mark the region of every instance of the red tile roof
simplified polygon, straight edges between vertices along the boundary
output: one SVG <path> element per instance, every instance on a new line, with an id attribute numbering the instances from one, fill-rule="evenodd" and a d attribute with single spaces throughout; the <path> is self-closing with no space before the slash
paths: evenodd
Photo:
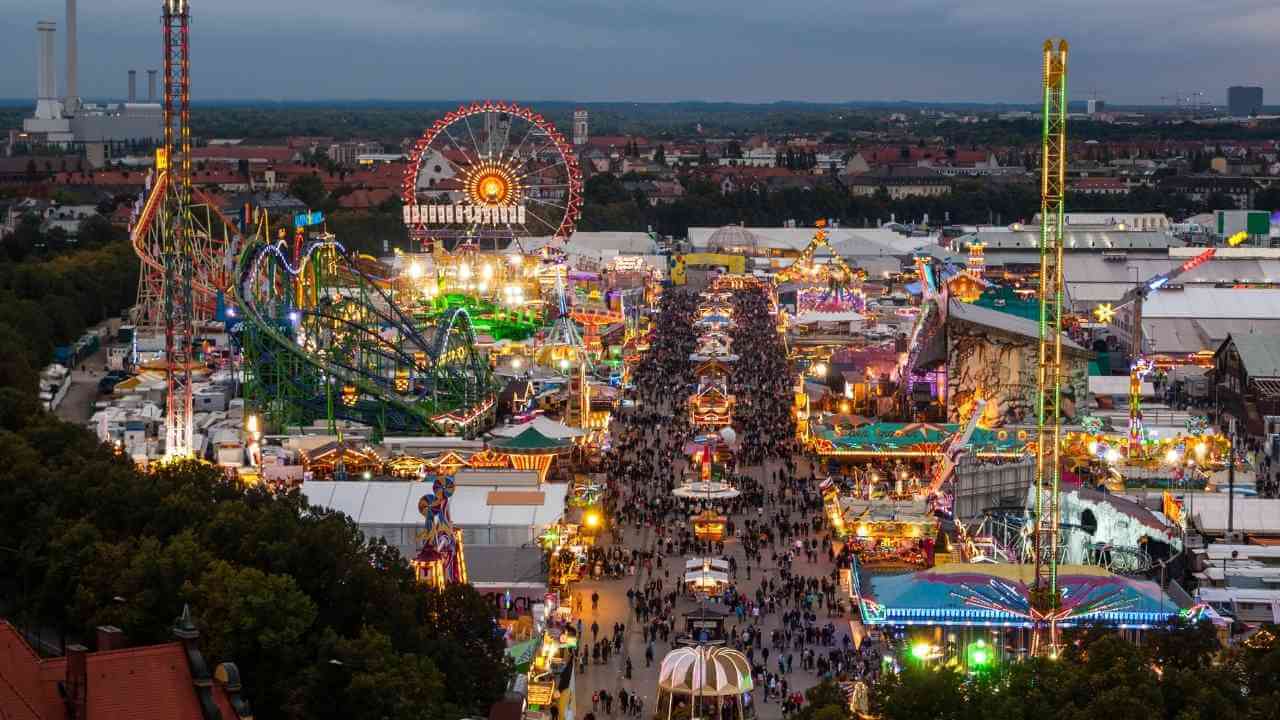
<path id="1" fill-rule="evenodd" d="M 587 145 L 591 147 L 606 149 L 615 147 L 620 148 L 624 147 L 633 140 L 637 146 L 642 148 L 649 146 L 649 141 L 645 138 L 641 136 L 596 136 L 588 138 Z"/>
<path id="2" fill-rule="evenodd" d="M 87 654 L 87 720 L 203 720 L 184 648 L 178 641 L 163 644 Z M 66 720 L 67 708 L 57 687 L 66 680 L 67 658 L 40 659 L 11 624 L 0 620 L 0 717 L 16 720 Z M 212 689 L 214 701 L 225 720 L 233 720 L 237 717 L 223 689 L 215 683 Z"/>
<path id="3" fill-rule="evenodd" d="M 53 183 L 62 185 L 95 186 L 142 186 L 145 182 L 147 171 L 120 171 L 98 170 L 84 173 L 76 172 L 60 172 L 55 174 L 52 179 Z"/>
<path id="4" fill-rule="evenodd" d="M 43 698 L 38 657 L 13 626 L 5 622 L 0 622 L 0 714 L 9 720 L 42 720 L 45 716 L 43 712 Z"/>
<path id="5" fill-rule="evenodd" d="M 206 159 L 211 160 L 236 161 L 240 160 L 263 161 L 273 163 L 284 163 L 292 161 L 297 151 L 286 146 L 215 145 L 215 146 L 192 148 L 192 156 L 194 160 Z"/>
<path id="6" fill-rule="evenodd" d="M 339 206 L 344 209 L 363 210 L 375 208 L 387 200 L 398 195 L 395 191 L 388 189 L 377 189 L 371 190 L 357 189 L 341 197 L 338 202 Z"/>

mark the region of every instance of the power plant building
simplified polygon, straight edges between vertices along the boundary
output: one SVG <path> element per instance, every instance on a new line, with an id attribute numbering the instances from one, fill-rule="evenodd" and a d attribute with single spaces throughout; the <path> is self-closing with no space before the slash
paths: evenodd
<path id="1" fill-rule="evenodd" d="M 82 102 L 78 93 L 76 17 L 76 0 L 66 0 L 66 67 L 65 95 L 59 97 L 57 92 L 55 46 L 56 22 L 42 20 L 36 24 L 37 41 L 37 102 L 33 115 L 23 120 L 23 132 L 35 143 L 66 145 L 91 143 L 112 146 L 149 145 L 163 140 L 163 111 L 155 95 L 155 70 L 148 70 L 148 99 L 141 103 L 136 96 L 136 71 L 129 70 L 128 99 L 124 102 L 99 104 Z"/>

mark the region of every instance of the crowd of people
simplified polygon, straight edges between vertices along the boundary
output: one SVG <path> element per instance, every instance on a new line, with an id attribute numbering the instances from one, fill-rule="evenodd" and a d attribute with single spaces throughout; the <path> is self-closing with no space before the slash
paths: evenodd
<path id="1" fill-rule="evenodd" d="M 768 715 L 787 715 L 803 707 L 803 690 L 825 678 L 854 677 L 878 671 L 878 663 L 866 661 L 868 648 L 854 649 L 848 630 L 848 610 L 838 596 L 837 552 L 824 524 L 815 465 L 799 456 L 791 405 L 793 377 L 763 289 L 735 291 L 732 353 L 738 356 L 729 382 L 736 400 L 733 425 L 735 431 L 725 477 L 741 494 L 714 506 L 726 518 L 724 539 L 711 544 L 693 535 L 689 517 L 700 507 L 671 494 L 676 485 L 687 481 L 699 458 L 686 455 L 686 444 L 716 429 L 692 426 L 687 401 L 698 385 L 690 355 L 698 342 L 694 325 L 699 296 L 677 289 L 665 291 L 654 319 L 649 352 L 635 371 L 622 408 L 611 425 L 611 446 L 599 464 L 609 487 L 608 515 L 625 531 L 622 543 L 606 551 L 606 557 L 636 571 L 624 576 L 626 616 L 601 619 L 615 624 L 613 636 L 597 638 L 592 632 L 589 664 L 614 662 L 616 682 L 597 681 L 590 716 L 615 710 L 607 699 L 626 697 L 624 713 L 652 687 L 637 687 L 631 671 L 633 648 L 646 668 L 653 667 L 685 636 L 682 616 L 702 605 L 719 608 L 725 615 L 724 642 L 742 651 L 751 665 L 754 689 L 747 701 L 776 707 Z M 730 581 L 719 589 L 695 592 L 683 582 L 685 559 L 711 555 L 728 561 Z M 640 641 L 628 646 L 626 626 Z"/>

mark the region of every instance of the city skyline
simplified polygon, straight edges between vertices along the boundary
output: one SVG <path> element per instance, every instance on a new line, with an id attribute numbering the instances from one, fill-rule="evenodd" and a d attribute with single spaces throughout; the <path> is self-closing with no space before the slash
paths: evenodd
<path id="1" fill-rule="evenodd" d="M 1280 95 L 1264 51 L 1267 36 L 1280 29 L 1280 7 L 1250 0 L 1211 6 L 1141 0 L 1118 7 L 1095 0 L 1064 6 L 1036 1 L 1016 12 L 998 3 L 954 9 L 933 0 L 919 0 L 890 8 L 819 0 L 798 15 L 793 5 L 772 0 L 742 5 L 720 0 L 689 4 L 658 0 L 643 7 L 561 0 L 536 9 L 509 2 L 478 4 L 444 0 L 423 4 L 405 0 L 371 0 L 356 9 L 344 3 L 280 0 L 265 17 L 260 4 L 226 0 L 215 5 L 193 4 L 192 97 L 198 100 L 435 100 L 484 97 L 518 97 L 533 100 L 661 102 L 691 100 L 749 102 L 797 101 L 1036 102 L 1038 45 L 1049 35 L 1066 37 L 1072 45 L 1073 100 L 1097 96 L 1115 104 L 1170 104 L 1175 93 L 1203 92 L 1206 103 L 1223 105 L 1228 85 L 1261 85 L 1271 98 Z M 113 0 L 80 5 L 80 93 L 87 97 L 124 97 L 128 69 L 144 70 L 160 65 L 158 8 L 152 0 Z M 60 93 L 65 73 L 63 2 L 49 0 L 37 8 L 15 0 L 0 0 L 0 32 L 7 38 L 0 98 L 35 98 L 36 20 L 58 22 L 57 59 Z M 1154 12 L 1182 19 L 1174 30 L 1147 31 Z"/>

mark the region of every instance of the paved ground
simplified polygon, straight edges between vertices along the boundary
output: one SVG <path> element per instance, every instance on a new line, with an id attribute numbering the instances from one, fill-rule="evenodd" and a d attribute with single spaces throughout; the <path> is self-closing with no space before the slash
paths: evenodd
<path id="1" fill-rule="evenodd" d="M 98 352 L 75 366 L 72 373 L 72 385 L 55 412 L 60 419 L 82 425 L 89 420 L 94 410 L 94 403 L 99 399 L 98 384 L 105 374 L 106 352 L 106 344 Z"/>
<path id="2" fill-rule="evenodd" d="M 581 615 L 588 644 L 591 640 L 589 627 L 593 621 L 599 624 L 601 637 L 610 636 L 615 622 L 625 623 L 627 627 L 623 654 L 611 655 L 609 664 L 593 664 L 577 675 L 576 695 L 580 719 L 591 711 L 591 697 L 596 690 L 606 689 L 616 697 L 623 688 L 629 693 L 638 692 L 643 700 L 646 718 L 654 710 L 659 664 L 672 644 L 656 642 L 653 667 L 645 668 L 643 636 L 627 601 L 626 590 L 650 579 L 637 576 L 616 580 L 580 582 L 575 589 L 581 596 L 584 609 Z M 765 552 L 766 569 L 753 568 L 751 580 L 746 579 L 745 560 L 740 543 L 730 540 L 726 545 L 726 553 L 736 557 L 739 568 L 736 583 L 741 592 L 753 596 L 763 576 L 773 577 L 775 572 Z M 792 563 L 793 574 L 813 577 L 829 574 L 834 567 L 821 552 L 817 563 L 809 563 L 801 558 Z M 800 669 L 799 655 L 796 651 L 793 672 L 786 677 L 793 691 L 804 690 L 818 683 L 817 675 Z M 650 546 L 651 530 L 628 528 L 624 532 L 624 545 L 629 548 Z M 675 579 L 680 578 L 686 557 L 667 557 L 664 563 L 671 579 L 664 579 L 664 590 L 670 590 Z M 781 705 L 776 700 L 757 705 L 757 716 L 763 720 L 774 720 L 782 717 Z M 836 626 L 837 638 L 848 631 L 847 618 L 837 617 L 828 620 L 825 610 L 818 610 L 819 624 L 830 622 Z M 780 625 L 778 613 L 762 619 L 764 637 Z M 698 607 L 694 600 L 680 599 L 675 613 L 680 616 Z M 624 677 L 623 669 L 627 656 L 633 661 L 633 675 L 629 680 Z M 589 598 L 594 591 L 600 594 L 599 608 L 592 612 Z M 809 466 L 807 461 L 799 460 L 797 470 L 807 476 Z M 776 655 L 770 654 L 770 671 L 777 671 Z M 778 468 L 777 463 L 770 463 L 767 470 L 771 473 Z M 728 629 L 736 626 L 736 618 L 727 622 Z M 730 516 L 738 526 L 742 526 L 739 516 Z M 759 479 L 760 467 L 749 470 Z M 597 717 L 604 717 L 603 707 L 596 711 Z M 613 711 L 619 715 L 618 704 L 615 700 Z M 798 512 L 791 519 L 800 519 Z"/>

